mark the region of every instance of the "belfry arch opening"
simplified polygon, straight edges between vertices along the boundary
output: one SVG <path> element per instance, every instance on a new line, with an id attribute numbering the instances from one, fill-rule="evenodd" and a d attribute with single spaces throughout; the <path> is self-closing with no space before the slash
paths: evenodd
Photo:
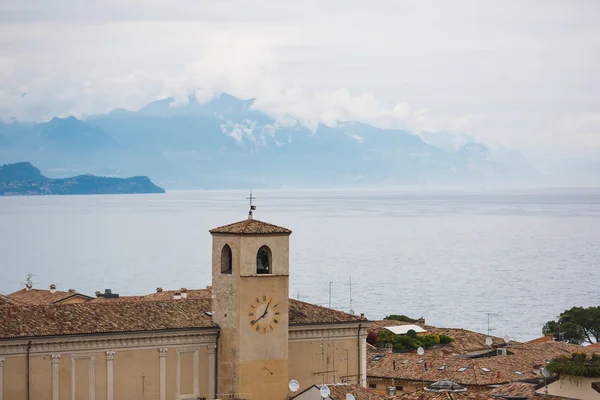
<path id="1" fill-rule="evenodd" d="M 224 274 L 231 274 L 232 272 L 232 252 L 230 247 L 227 243 L 223 248 L 222 250 L 221 257 L 221 273 Z"/>
<path id="2" fill-rule="evenodd" d="M 257 260 L 256 262 L 257 274 L 272 274 L 272 256 L 270 248 L 267 246 L 261 246 L 257 253 Z"/>

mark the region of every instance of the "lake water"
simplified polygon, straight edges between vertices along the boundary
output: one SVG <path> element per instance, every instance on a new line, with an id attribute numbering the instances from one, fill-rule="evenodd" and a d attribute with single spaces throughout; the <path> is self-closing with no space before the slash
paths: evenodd
<path id="1" fill-rule="evenodd" d="M 600 305 L 600 190 L 455 194 L 379 191 L 330 191 L 256 191 L 256 218 L 292 229 L 290 294 L 295 298 L 328 306 L 331 281 L 331 306 L 346 311 L 350 309 L 349 280 L 352 276 L 352 309 L 374 320 L 391 313 L 426 317 L 427 323 L 447 327 L 460 327 L 487 332 L 489 312 L 491 333 L 523 341 L 539 336 L 544 323 L 571 306 Z M 157 288 L 203 288 L 211 284 L 211 239 L 208 229 L 246 218 L 248 193 L 232 191 L 190 191 L 155 195 L 0 197 L 0 293 L 9 293 L 22 287 L 28 272 L 33 273 L 34 287 L 45 288 L 55 282 L 62 291 L 72 287 L 87 295 L 108 288 L 122 295 L 149 293 Z"/>

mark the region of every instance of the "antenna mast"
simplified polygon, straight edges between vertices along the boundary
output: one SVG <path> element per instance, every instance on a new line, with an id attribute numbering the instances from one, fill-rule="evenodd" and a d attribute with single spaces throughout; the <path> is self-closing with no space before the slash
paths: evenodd
<path id="1" fill-rule="evenodd" d="M 349 285 L 350 303 L 350 308 L 349 312 L 350 314 L 354 314 L 354 311 L 352 305 L 352 284 L 351 275 L 349 278 Z"/>

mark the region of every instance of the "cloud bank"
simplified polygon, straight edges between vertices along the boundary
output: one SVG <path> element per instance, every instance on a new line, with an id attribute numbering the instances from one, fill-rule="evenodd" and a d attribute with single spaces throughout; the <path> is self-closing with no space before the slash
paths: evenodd
<path id="1" fill-rule="evenodd" d="M 600 152 L 600 107 L 596 94 L 600 91 L 600 5 L 594 1 L 492 1 L 483 3 L 478 1 L 365 1 L 344 0 L 292 2 L 248 0 L 178 1 L 154 0 L 91 0 L 84 3 L 72 0 L 6 0 L 0 6 L 0 119 L 43 120 L 53 116 L 82 115 L 109 111 L 118 107 L 136 109 L 155 99 L 173 96 L 182 102 L 192 88 L 202 100 L 224 91 L 243 98 L 257 97 L 255 107 L 275 117 L 281 125 L 292 117 L 313 130 L 319 123 L 333 124 L 346 120 L 359 120 L 379 126 L 414 130 L 466 133 L 486 143 L 522 148 L 530 158 L 568 153 L 573 157 Z"/>

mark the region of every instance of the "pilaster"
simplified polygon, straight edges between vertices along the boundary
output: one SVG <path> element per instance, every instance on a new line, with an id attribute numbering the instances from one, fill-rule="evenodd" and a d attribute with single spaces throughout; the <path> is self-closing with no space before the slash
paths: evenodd
<path id="1" fill-rule="evenodd" d="M 52 368 L 52 400 L 59 400 L 59 372 L 60 354 L 54 354 L 51 356 Z"/>
<path id="2" fill-rule="evenodd" d="M 107 376 L 106 380 L 107 384 L 107 400 L 114 400 L 114 365 L 113 367 L 115 351 L 106 351 L 106 372 Z"/>
<path id="3" fill-rule="evenodd" d="M 216 398 L 216 389 L 215 385 L 216 381 L 216 355 L 217 345 L 209 345 L 208 348 L 208 392 L 209 398 Z"/>
<path id="4" fill-rule="evenodd" d="M 0 400 L 3 400 L 3 364 L 5 359 L 4 358 L 0 358 Z"/>
<path id="5" fill-rule="evenodd" d="M 166 360 L 168 348 L 158 348 L 159 354 L 159 400 L 166 400 Z"/>

